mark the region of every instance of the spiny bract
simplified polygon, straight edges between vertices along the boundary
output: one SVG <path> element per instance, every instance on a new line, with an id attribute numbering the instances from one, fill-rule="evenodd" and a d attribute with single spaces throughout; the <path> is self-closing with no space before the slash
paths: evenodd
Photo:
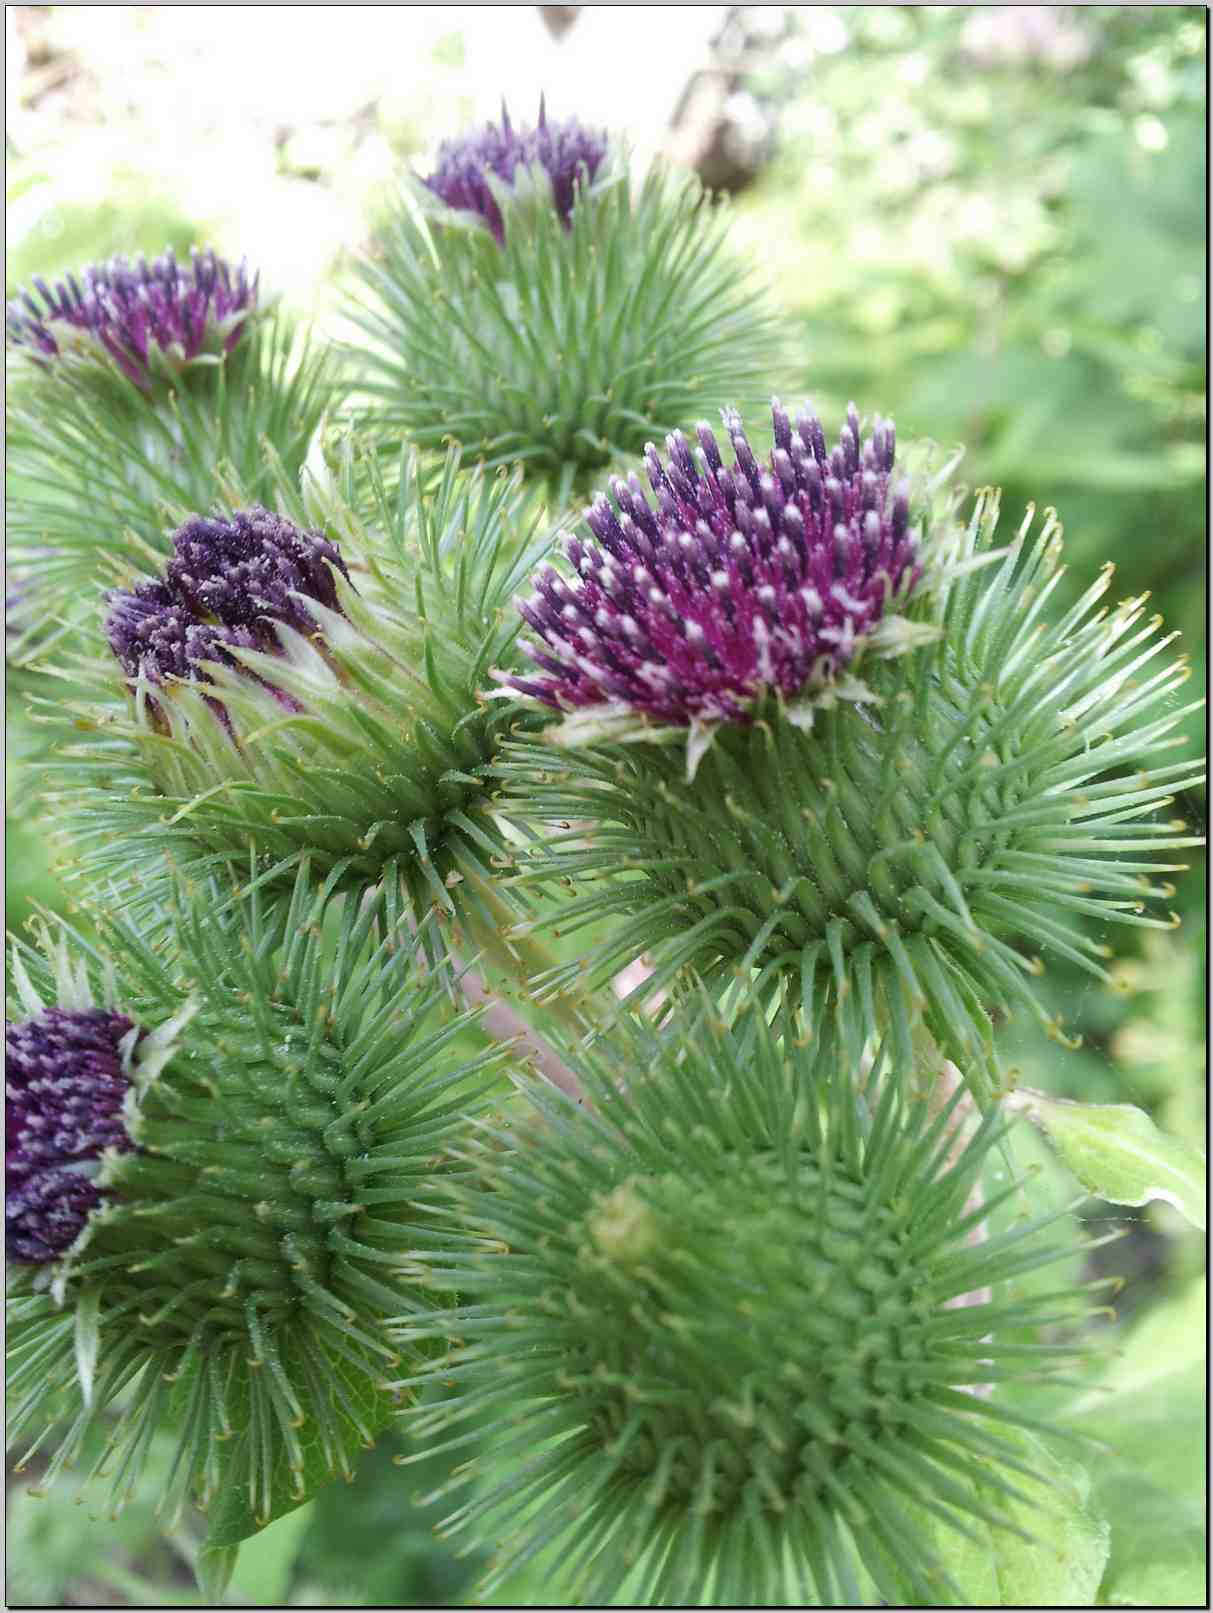
<path id="1" fill-rule="evenodd" d="M 13 970 L 26 1043 L 50 1017 L 121 1022 L 123 1069 L 100 1071 L 91 1043 L 66 1048 L 43 1069 L 42 1111 L 81 1115 L 80 1090 L 88 1086 L 98 1116 L 116 1079 L 125 1088 L 114 1126 L 91 1128 L 102 1147 L 76 1150 L 92 1191 L 70 1237 L 14 1271 L 8 1321 L 10 1439 L 52 1446 L 50 1476 L 79 1459 L 92 1435 L 103 1435 L 95 1469 L 110 1472 L 117 1505 L 134 1485 L 151 1433 L 164 1426 L 179 1438 L 164 1505 L 171 1516 L 189 1496 L 212 1508 L 212 1521 L 237 1539 L 303 1499 L 330 1475 L 346 1472 L 398 1404 L 383 1379 L 399 1374 L 400 1351 L 384 1331 L 383 1318 L 433 1305 L 418 1282 L 417 1255 L 443 1236 L 423 1206 L 434 1183 L 451 1168 L 446 1147 L 480 1097 L 497 1054 L 462 1056 L 450 1046 L 466 1021 L 442 1009 L 445 993 L 423 970 L 407 929 L 384 935 L 370 912 L 317 894 L 302 870 L 288 911 L 272 919 L 254 897 L 233 906 L 219 887 L 204 888 L 172 911 L 172 950 L 154 951 L 134 928 L 98 914 L 102 951 L 66 931 L 45 959 L 18 947 Z M 25 1176 L 7 1185 L 20 1199 Z"/>
<path id="2" fill-rule="evenodd" d="M 1019 1298 L 1012 1279 L 1068 1251 L 1026 1227 L 976 1243 L 966 1201 L 999 1130 L 992 1115 L 967 1144 L 957 1144 L 954 1107 L 932 1115 L 877 1063 L 865 1086 L 871 1121 L 860 1126 L 850 1079 L 816 1082 L 803 1051 L 780 1047 L 756 1013 L 730 1032 L 703 1007 L 666 1038 L 638 1031 L 577 1064 L 598 1112 L 536 1094 L 543 1120 L 508 1135 L 490 1131 L 462 1152 L 479 1169 L 454 1188 L 450 1243 L 434 1266 L 466 1302 L 401 1327 L 402 1338 L 454 1337 L 460 1343 L 435 1373 L 457 1393 L 407 1418 L 427 1455 L 483 1439 L 490 1456 L 456 1468 L 447 1491 L 476 1486 L 446 1527 L 503 1542 L 487 1590 L 542 1549 L 553 1548 L 558 1588 L 579 1606 L 624 1601 L 697 1605 L 862 1605 L 864 1574 L 888 1600 L 934 1603 L 957 1594 L 930 1549 L 924 1515 L 962 1532 L 974 1520 L 1016 1529 L 1005 1508 L 1028 1491 L 1044 1505 L 1012 1415 L 972 1390 L 1039 1372 L 1074 1353 L 1063 1343 L 1023 1343 L 1023 1333 L 1082 1311 L 1083 1296 Z"/>
<path id="3" fill-rule="evenodd" d="M 1096 610 L 1112 579 L 1110 566 L 1068 611 L 1050 619 L 1049 598 L 1062 575 L 1060 531 L 1051 513 L 1033 541 L 1030 513 L 1006 551 L 991 551 L 999 500 L 981 493 L 967 529 L 928 519 L 920 557 L 930 567 L 936 542 L 945 553 L 932 585 L 919 584 L 904 605 L 905 653 L 862 661 L 863 698 L 818 704 L 809 727 L 776 687 L 733 720 L 714 723 L 691 785 L 687 784 L 687 727 L 654 725 L 641 709 L 618 732 L 553 730 L 561 750 L 529 740 L 509 746 L 502 771 L 505 811 L 531 819 L 538 832 L 526 877 L 585 886 L 549 921 L 565 936 L 610 914 L 623 920 L 583 958 L 537 981 L 542 992 L 581 977 L 596 986 L 647 953 L 654 969 L 638 990 L 643 996 L 668 986 L 685 964 L 724 987 L 740 979 L 801 1016 L 793 1035 L 810 1036 L 825 1016 L 836 1020 L 856 1063 L 870 1034 L 888 1026 L 905 1061 L 918 1016 L 984 1100 L 997 1088 L 988 1014 L 1022 1005 L 1056 1035 L 1029 982 L 1044 969 L 1036 949 L 1063 955 L 1106 982 L 1108 949 L 1062 916 L 1071 913 L 1150 927 L 1177 923 L 1144 914 L 1147 901 L 1171 894 L 1158 851 L 1198 843 L 1180 822 L 1157 822 L 1154 813 L 1202 771 L 1190 762 L 1154 762 L 1175 745 L 1184 713 L 1174 696 L 1189 674 L 1182 660 L 1149 667 L 1171 644 L 1139 599 Z"/>

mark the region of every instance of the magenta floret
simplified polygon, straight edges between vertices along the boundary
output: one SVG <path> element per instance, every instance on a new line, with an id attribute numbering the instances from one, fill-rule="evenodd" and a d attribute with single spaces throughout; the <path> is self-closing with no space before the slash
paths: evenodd
<path id="1" fill-rule="evenodd" d="M 487 177 L 490 173 L 512 187 L 517 169 L 538 162 L 551 180 L 554 206 L 561 219 L 568 225 L 579 185 L 592 181 L 608 151 L 606 132 L 587 129 L 575 119 L 549 123 L 542 102 L 536 128 L 515 130 L 504 107 L 500 125 L 490 123 L 439 146 L 435 171 L 423 183 L 450 207 L 479 214 L 500 243 L 504 238 L 504 220 Z"/>
<path id="2" fill-rule="evenodd" d="M 151 382 L 151 348 L 156 347 L 189 361 L 204 351 L 230 352 L 240 340 L 258 299 L 258 276 L 250 277 L 245 262 L 234 267 L 212 251 L 192 251 L 189 266 L 180 265 L 171 249 L 150 263 L 141 256 L 133 263 L 120 256 L 107 263 L 86 268 L 78 278 L 70 273 L 53 286 L 38 278 L 33 283 L 38 298 L 26 290 L 6 305 L 6 328 L 9 344 L 50 360 L 72 346 L 74 332 L 88 333 L 136 385 L 146 388 Z"/>
<path id="3" fill-rule="evenodd" d="M 521 645 L 544 676 L 508 679 L 512 686 L 560 710 L 612 704 L 668 724 L 748 719 L 755 701 L 771 691 L 789 700 L 844 668 L 896 596 L 904 597 L 920 577 L 916 540 L 910 529 L 908 485 L 894 484 L 895 434 L 892 422 L 877 419 L 865 440 L 852 404 L 836 447 L 828 453 L 820 421 L 806 408 L 792 421 L 776 400 L 773 406 L 775 446 L 765 468 L 756 460 L 735 410 L 722 413 L 735 461 L 726 467 L 715 434 L 701 423 L 695 452 L 680 431 L 667 438 L 665 462 L 649 444 L 645 458 L 655 509 L 635 475 L 613 481 L 585 514 L 596 544 L 573 538 L 565 547 L 575 581 L 548 567 L 535 578 L 535 596 L 518 609 L 542 642 Z"/>
<path id="4" fill-rule="evenodd" d="M 338 548 L 317 531 L 304 530 L 258 505 L 221 519 L 194 516 L 177 530 L 164 577 L 110 593 L 106 632 L 112 650 L 130 679 L 141 675 L 152 684 L 171 678 L 210 681 L 200 663 L 216 660 L 233 667 L 240 664 L 229 652 L 238 647 L 274 653 L 280 649 L 275 623 L 312 635 L 318 626 L 305 601 L 340 610 L 331 566 L 348 578 L 348 571 Z M 280 700 L 293 708 L 294 702 L 278 691 Z"/>

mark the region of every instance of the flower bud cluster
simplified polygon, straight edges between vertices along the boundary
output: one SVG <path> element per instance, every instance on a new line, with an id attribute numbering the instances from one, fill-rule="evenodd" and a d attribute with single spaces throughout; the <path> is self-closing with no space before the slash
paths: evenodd
<path id="1" fill-rule="evenodd" d="M 316 632 L 317 623 L 304 602 L 310 600 L 332 611 L 339 611 L 333 569 L 348 580 L 348 571 L 338 548 L 318 531 L 306 531 L 256 505 L 225 520 L 194 517 L 177 530 L 163 580 L 149 580 L 110 595 L 106 631 L 109 644 L 130 680 L 160 685 L 173 678 L 211 683 L 208 664 L 239 665 L 231 652 L 236 649 L 281 653 L 275 624 L 284 624 L 303 634 Z M 283 703 L 294 709 L 296 702 L 279 690 Z"/>

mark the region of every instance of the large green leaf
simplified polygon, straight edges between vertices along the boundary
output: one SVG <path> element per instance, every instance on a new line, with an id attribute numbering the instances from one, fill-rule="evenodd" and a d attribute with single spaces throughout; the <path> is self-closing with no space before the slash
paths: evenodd
<path id="1" fill-rule="evenodd" d="M 979 1520 L 970 1520 L 971 1539 L 960 1535 L 923 1513 L 923 1529 L 968 1606 L 1092 1606 L 1109 1558 L 1110 1528 L 1093 1500 L 1091 1477 L 1073 1453 L 1048 1450 L 1039 1439 L 1024 1433 L 1011 1436 L 1021 1459 L 1040 1477 L 1039 1485 L 1010 1470 L 999 1475 L 1024 1493 L 1026 1500 L 1015 1500 L 993 1485 L 976 1485 L 977 1502 L 1006 1520 L 1008 1529 L 995 1528 Z M 1009 1431 L 1000 1428 L 1000 1437 L 1006 1440 Z"/>
<path id="2" fill-rule="evenodd" d="M 1111 1551 L 1099 1596 L 1100 1604 L 1118 1606 L 1205 1605 L 1205 1359 L 1206 1286 L 1202 1279 L 1179 1298 L 1157 1308 L 1132 1331 L 1124 1348 L 1101 1379 L 1060 1413 L 1058 1423 L 1095 1435 L 1110 1447 L 1109 1455 L 1097 1464 L 1093 1499 L 1112 1526 Z"/>
<path id="3" fill-rule="evenodd" d="M 1007 1108 L 1022 1112 L 1047 1136 L 1061 1158 L 1090 1193 L 1116 1204 L 1139 1206 L 1156 1199 L 1169 1203 L 1202 1231 L 1206 1227 L 1206 1164 L 1204 1155 L 1191 1146 L 1160 1131 L 1143 1111 L 1131 1105 L 1087 1105 L 1022 1087 L 1005 1100 Z"/>

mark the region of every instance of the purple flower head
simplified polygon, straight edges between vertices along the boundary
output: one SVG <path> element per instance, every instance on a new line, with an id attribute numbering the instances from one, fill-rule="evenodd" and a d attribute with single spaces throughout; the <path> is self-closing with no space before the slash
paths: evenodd
<path id="1" fill-rule="evenodd" d="M 576 119 L 549 124 L 542 99 L 536 128 L 515 130 L 503 105 L 501 125 L 489 124 L 440 145 L 436 169 L 423 183 L 453 209 L 477 212 L 500 243 L 504 238 L 504 220 L 488 179 L 489 174 L 512 187 L 518 167 L 538 163 L 550 179 L 555 209 L 567 227 L 579 184 L 592 181 L 608 150 L 606 132 L 586 129 Z"/>
<path id="2" fill-rule="evenodd" d="M 67 1010 L 52 1006 L 20 1024 L 6 1023 L 6 1225 L 8 1258 L 23 1263 L 43 1263 L 56 1259 L 70 1247 L 103 1196 L 94 1179 L 100 1154 L 107 1148 L 127 1152 L 135 1147 L 123 1123 L 123 1103 L 131 1084 L 124 1071 L 120 1042 L 135 1027 L 125 1015 L 101 1009 Z"/>
<path id="3" fill-rule="evenodd" d="M 754 702 L 769 690 L 789 699 L 843 669 L 895 596 L 909 590 L 920 576 L 915 538 L 909 528 L 909 488 L 893 484 L 895 437 L 892 422 L 876 420 L 866 440 L 852 404 L 836 447 L 828 452 L 821 424 L 807 408 L 792 422 L 777 400 L 773 405 L 775 447 L 765 468 L 758 464 L 735 411 L 722 413 L 735 461 L 726 467 L 713 431 L 701 423 L 695 453 L 680 431 L 667 438 L 667 463 L 650 444 L 644 457 L 657 508 L 651 506 L 636 475 L 610 483 L 611 499 L 600 495 L 585 517 L 598 544 L 571 539 L 565 548 L 577 578 L 570 583 L 549 566 L 536 577 L 534 598 L 518 607 L 542 643 L 521 646 L 546 676 L 509 680 L 513 687 L 561 710 L 614 704 L 667 724 L 748 720 Z"/>
<path id="4" fill-rule="evenodd" d="M 78 280 L 72 273 L 52 287 L 39 277 L 33 282 L 38 298 L 26 290 L 6 305 L 6 329 L 10 344 L 50 359 L 87 342 L 101 346 L 136 385 L 145 388 L 151 383 L 150 353 L 153 345 L 179 359 L 192 360 L 202 352 L 227 353 L 237 344 L 258 301 L 258 276 L 249 277 L 245 263 L 234 268 L 212 251 L 192 251 L 189 267 L 180 266 L 171 249 L 149 264 L 142 256 L 133 263 L 122 257 L 85 269 Z"/>
<path id="5" fill-rule="evenodd" d="M 194 516 L 176 532 L 164 580 L 144 581 L 131 590 L 110 593 L 106 631 L 110 646 L 129 677 L 160 684 L 171 678 L 211 682 L 201 663 L 209 660 L 239 666 L 230 649 L 245 648 L 276 654 L 280 648 L 274 624 L 285 624 L 303 633 L 315 633 L 316 622 L 299 595 L 335 611 L 340 609 L 330 565 L 349 577 L 339 550 L 318 531 L 304 531 L 258 505 L 223 520 Z M 281 700 L 295 710 L 292 699 L 278 691 Z"/>

